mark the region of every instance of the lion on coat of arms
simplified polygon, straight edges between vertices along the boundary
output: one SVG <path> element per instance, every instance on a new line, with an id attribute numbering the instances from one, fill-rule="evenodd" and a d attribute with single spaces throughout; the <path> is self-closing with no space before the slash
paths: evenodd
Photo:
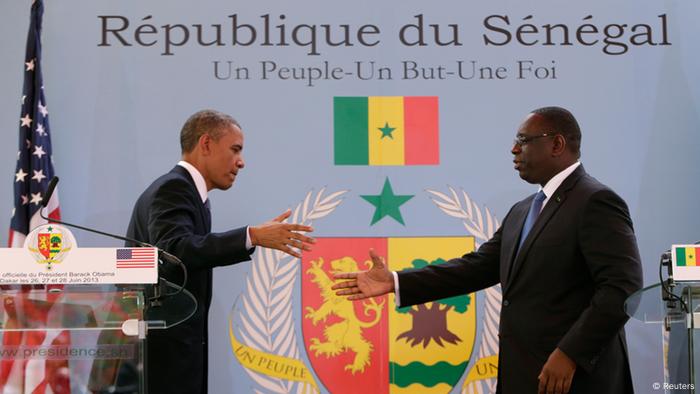
<path id="1" fill-rule="evenodd" d="M 317 338 L 311 338 L 309 349 L 314 352 L 317 357 L 324 355 L 328 358 L 333 357 L 344 351 L 351 351 L 355 353 L 354 362 L 343 367 L 345 371 L 350 371 L 353 375 L 357 372 L 363 372 L 370 362 L 370 355 L 373 350 L 373 345 L 363 337 L 363 329 L 370 328 L 376 325 L 381 319 L 381 311 L 385 302 L 379 304 L 373 299 L 363 304 L 365 316 L 374 313 L 374 318 L 368 322 L 360 321 L 355 314 L 353 303 L 347 302 L 344 297 L 337 296 L 331 288 L 333 281 L 322 268 L 324 261 L 320 257 L 318 261 L 311 261 L 311 267 L 305 272 L 313 276 L 311 282 L 318 284 L 324 303 L 317 309 L 307 306 L 305 318 L 310 319 L 315 327 L 320 320 L 324 321 L 331 315 L 335 315 L 343 321 L 324 327 L 325 342 Z M 331 261 L 331 267 L 334 272 L 350 272 L 359 271 L 357 262 L 350 257 L 346 257 Z"/>

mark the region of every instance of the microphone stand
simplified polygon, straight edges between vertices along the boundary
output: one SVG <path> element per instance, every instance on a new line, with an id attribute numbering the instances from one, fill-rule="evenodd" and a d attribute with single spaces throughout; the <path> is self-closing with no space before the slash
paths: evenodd
<path id="1" fill-rule="evenodd" d="M 49 183 L 45 196 L 42 201 L 42 206 L 39 211 L 40 217 L 51 223 L 55 223 L 112 238 L 132 243 L 141 247 L 148 247 L 157 249 L 158 253 L 158 258 L 160 262 L 165 261 L 180 266 L 183 272 L 183 283 L 174 293 L 168 293 L 163 290 L 169 282 L 160 276 L 158 278 L 158 283 L 153 285 L 153 296 L 149 299 L 151 308 L 163 305 L 161 301 L 164 297 L 174 296 L 183 291 L 188 279 L 186 266 L 178 257 L 153 245 L 135 239 L 106 232 L 48 217 L 43 214 L 45 210 L 58 182 L 59 178 L 54 176 Z"/>

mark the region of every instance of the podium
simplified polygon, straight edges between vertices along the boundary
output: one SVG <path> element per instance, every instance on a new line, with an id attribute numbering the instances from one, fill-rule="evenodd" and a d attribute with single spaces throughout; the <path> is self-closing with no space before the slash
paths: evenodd
<path id="1" fill-rule="evenodd" d="M 698 387 L 700 380 L 700 346 L 700 282 L 677 282 L 671 289 L 659 283 L 642 289 L 631 295 L 626 301 L 625 306 L 626 312 L 629 316 L 646 324 L 653 324 L 659 327 L 663 350 L 664 381 L 655 383 L 653 389 L 657 392 L 692 394 L 699 392 Z M 669 295 L 674 294 L 677 298 Z"/>
<path id="2" fill-rule="evenodd" d="M 2 362 L 9 375 L 6 387 L 22 387 L 21 392 L 31 392 L 29 388 L 44 384 L 51 386 L 54 393 L 146 393 L 145 346 L 149 331 L 168 328 L 188 319 L 196 311 L 197 303 L 193 296 L 185 290 L 161 301 L 159 306 L 149 306 L 147 287 L 123 289 L 113 286 L 72 285 L 61 289 L 23 289 L 1 290 L 2 305 L 0 333 L 3 339 Z M 168 292 L 178 292 L 174 286 Z"/>
<path id="3" fill-rule="evenodd" d="M 154 248 L 79 248 L 68 229 L 52 224 L 39 227 L 28 235 L 23 248 L 1 248 L 0 253 L 3 268 L 0 272 L 0 336 L 2 340 L 0 351 L 0 392 L 11 393 L 51 392 L 55 394 L 72 393 L 146 393 L 147 379 L 145 346 L 150 332 L 175 326 L 191 317 L 197 309 L 197 300 L 183 287 L 158 279 L 158 250 Z"/>

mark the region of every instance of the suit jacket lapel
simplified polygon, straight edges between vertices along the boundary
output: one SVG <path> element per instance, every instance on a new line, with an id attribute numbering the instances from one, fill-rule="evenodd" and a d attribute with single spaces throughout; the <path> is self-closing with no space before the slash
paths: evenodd
<path id="1" fill-rule="evenodd" d="M 170 171 L 178 174 L 187 180 L 190 184 L 193 190 L 197 197 L 195 204 L 199 211 L 203 221 L 205 224 L 207 233 L 211 232 L 211 217 L 210 213 L 206 208 L 200 198 L 200 195 L 198 191 L 195 183 L 192 177 L 188 171 L 183 166 L 177 165 Z"/>
<path id="2" fill-rule="evenodd" d="M 509 288 L 524 264 L 529 251 L 549 221 L 559 209 L 565 200 L 568 193 L 585 173 L 582 164 L 575 171 L 566 178 L 550 198 L 540 214 L 531 230 L 518 252 L 517 249 L 518 239 L 516 238 L 510 247 L 518 253 L 508 261 L 513 266 L 509 276 L 508 275 L 504 293 Z M 520 233 L 529 209 L 529 204 L 527 204 L 523 218 L 518 222 L 518 234 Z"/>
<path id="3" fill-rule="evenodd" d="M 507 285 L 512 274 L 512 266 L 516 256 L 520 233 L 526 219 L 532 199 L 534 198 L 534 194 L 514 208 L 512 215 L 514 226 L 509 226 L 509 230 L 504 229 L 503 240 L 503 244 L 507 246 L 505 251 L 506 263 L 500 267 L 503 271 L 501 276 L 504 278 L 503 284 L 504 290 Z"/>

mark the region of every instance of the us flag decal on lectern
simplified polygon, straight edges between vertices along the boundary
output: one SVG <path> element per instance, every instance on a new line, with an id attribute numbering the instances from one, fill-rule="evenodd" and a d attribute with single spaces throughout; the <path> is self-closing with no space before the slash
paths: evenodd
<path id="1" fill-rule="evenodd" d="M 154 248 L 134 248 L 132 249 L 116 249 L 116 260 L 117 268 L 151 268 L 155 267 L 156 259 L 156 253 Z"/>

